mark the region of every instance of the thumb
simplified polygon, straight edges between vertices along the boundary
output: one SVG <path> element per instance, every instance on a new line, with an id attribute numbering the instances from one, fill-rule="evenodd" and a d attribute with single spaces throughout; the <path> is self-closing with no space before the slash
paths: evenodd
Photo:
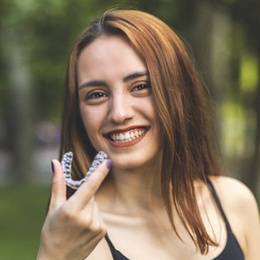
<path id="1" fill-rule="evenodd" d="M 49 209 L 52 210 L 53 210 L 61 206 L 66 200 L 66 184 L 63 175 L 63 171 L 60 162 L 57 160 L 52 160 L 53 177 L 52 180 L 52 187 L 51 194 L 50 205 Z"/>

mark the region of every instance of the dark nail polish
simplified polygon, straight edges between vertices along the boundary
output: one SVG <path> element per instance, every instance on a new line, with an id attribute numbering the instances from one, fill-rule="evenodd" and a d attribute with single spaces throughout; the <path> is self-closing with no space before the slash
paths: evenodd
<path id="1" fill-rule="evenodd" d="M 51 162 L 51 167 L 53 174 L 54 172 L 54 165 L 52 161 Z"/>
<path id="2" fill-rule="evenodd" d="M 110 169 L 112 165 L 112 160 L 108 159 L 110 160 L 107 160 L 106 165 L 107 169 Z"/>

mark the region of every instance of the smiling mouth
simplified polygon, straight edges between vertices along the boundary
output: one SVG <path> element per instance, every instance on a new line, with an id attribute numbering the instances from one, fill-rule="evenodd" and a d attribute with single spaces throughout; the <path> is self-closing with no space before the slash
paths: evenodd
<path id="1" fill-rule="evenodd" d="M 143 129 L 135 129 L 124 132 L 122 132 L 112 133 L 108 135 L 109 139 L 114 142 L 119 143 L 125 143 L 130 142 L 141 137 L 143 135 L 149 130 L 147 129 L 141 128 Z"/>

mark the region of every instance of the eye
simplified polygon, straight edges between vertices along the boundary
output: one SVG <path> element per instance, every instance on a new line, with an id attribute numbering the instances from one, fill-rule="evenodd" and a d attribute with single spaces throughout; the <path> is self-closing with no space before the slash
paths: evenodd
<path id="1" fill-rule="evenodd" d="M 97 99 L 108 96 L 103 92 L 91 92 L 86 95 L 86 100 Z"/>
<path id="2" fill-rule="evenodd" d="M 151 92 L 151 84 L 148 82 L 144 83 L 142 83 L 135 86 L 132 90 L 132 92 L 137 91 L 147 91 Z"/>
<path id="3" fill-rule="evenodd" d="M 99 89 L 92 89 L 94 90 L 86 91 L 81 91 L 80 93 L 80 97 L 81 101 L 87 104 L 92 105 L 97 105 L 105 101 L 108 96 L 108 93 L 106 91 Z"/>

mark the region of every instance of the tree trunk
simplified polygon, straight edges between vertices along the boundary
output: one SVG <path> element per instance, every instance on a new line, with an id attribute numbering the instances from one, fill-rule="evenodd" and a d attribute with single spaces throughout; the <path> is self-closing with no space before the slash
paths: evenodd
<path id="1" fill-rule="evenodd" d="M 33 136 L 32 97 L 31 80 L 29 74 L 26 70 L 25 58 L 25 54 L 19 42 L 16 38 L 12 39 L 6 36 L 7 42 L 7 53 L 8 57 L 6 57 L 10 72 L 9 76 L 10 80 L 8 108 L 6 116 L 8 136 L 8 148 L 11 158 L 11 166 L 8 173 L 7 180 L 12 182 L 21 183 L 25 183 L 31 181 L 32 171 L 32 160 Z"/>
<path id="2" fill-rule="evenodd" d="M 218 6 L 216 6 L 212 3 L 198 1 L 194 29 L 194 36 L 196 40 L 195 49 L 195 58 L 198 62 L 199 71 L 200 71 L 205 81 L 211 95 L 213 101 L 211 114 L 213 133 L 216 135 L 211 137 L 216 140 L 217 149 L 220 149 L 220 154 L 225 154 L 223 140 L 223 117 L 221 109 L 226 98 L 227 91 L 230 85 L 230 73 L 228 55 L 230 41 L 226 40 L 230 38 L 231 22 L 228 14 Z M 227 158 L 223 156 L 223 165 L 227 164 L 226 160 Z"/>

